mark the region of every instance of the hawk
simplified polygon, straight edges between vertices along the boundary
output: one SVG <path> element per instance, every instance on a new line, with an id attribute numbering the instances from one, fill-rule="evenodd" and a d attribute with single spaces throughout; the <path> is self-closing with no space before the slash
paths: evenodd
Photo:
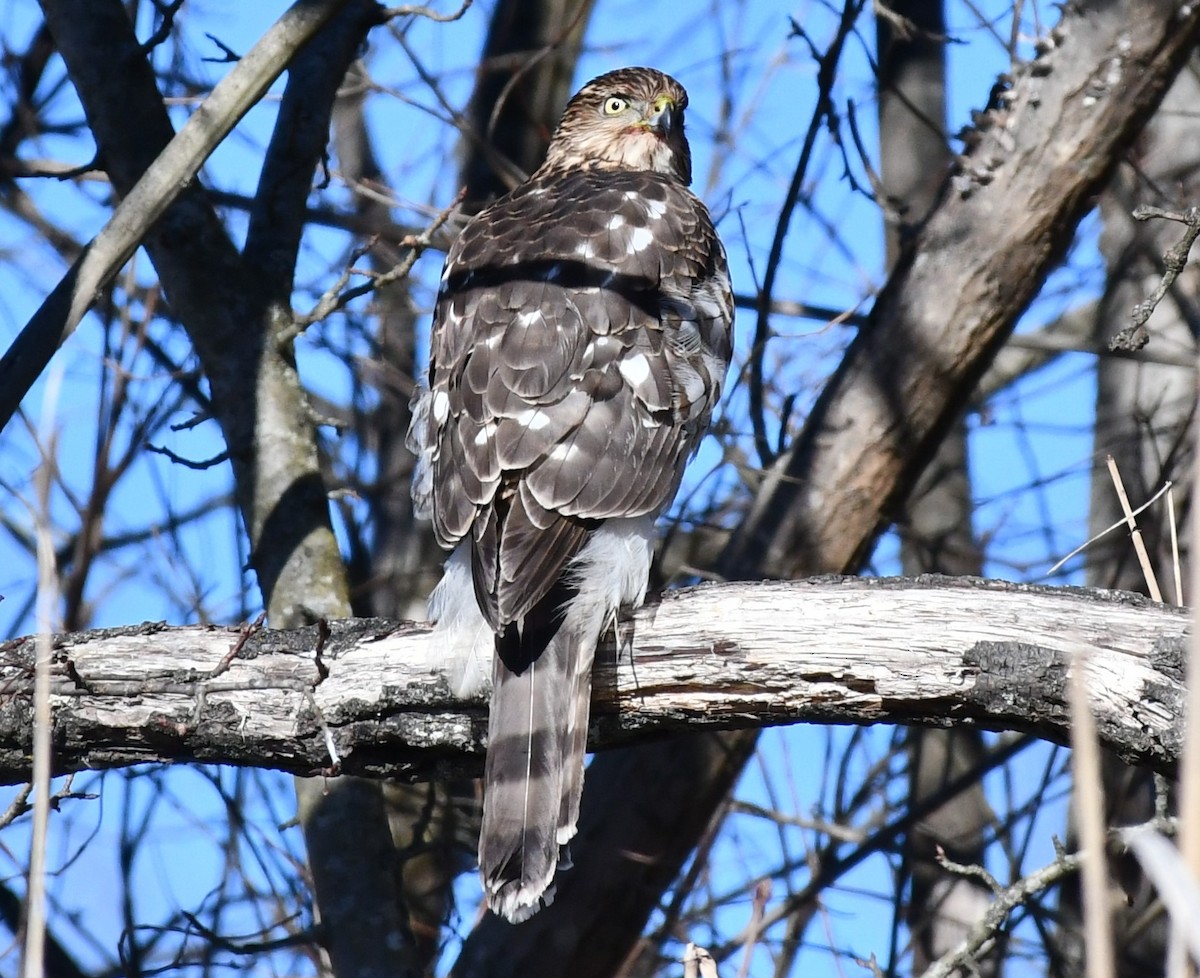
<path id="1" fill-rule="evenodd" d="M 684 467 L 710 422 L 730 359 L 733 304 L 725 254 L 705 205 L 689 189 L 692 162 L 684 131 L 685 89 L 657 69 L 625 68 L 596 77 L 571 99 L 539 170 L 468 222 L 447 255 L 435 309 L 427 387 L 416 393 L 409 444 L 419 458 L 412 491 L 418 514 L 431 517 L 438 542 L 452 552 L 428 605 L 460 696 L 482 687 L 490 658 L 492 685 L 479 859 L 487 904 L 511 922 L 523 921 L 550 900 L 560 849 L 575 834 L 581 794 L 595 647 L 620 611 L 641 605 L 647 588 L 657 516 L 673 501 Z"/>

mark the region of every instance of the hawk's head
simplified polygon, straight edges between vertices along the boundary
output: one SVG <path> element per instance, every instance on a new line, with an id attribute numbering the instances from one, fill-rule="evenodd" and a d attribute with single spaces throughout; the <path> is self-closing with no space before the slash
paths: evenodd
<path id="1" fill-rule="evenodd" d="M 687 103 L 687 92 L 675 79 L 657 70 L 643 67 L 630 67 L 609 72 L 590 81 L 571 99 L 550 145 L 543 169 L 571 169 L 590 166 L 634 170 L 650 170 L 674 177 L 686 186 L 692 180 L 690 151 L 684 132 L 684 113 Z"/>

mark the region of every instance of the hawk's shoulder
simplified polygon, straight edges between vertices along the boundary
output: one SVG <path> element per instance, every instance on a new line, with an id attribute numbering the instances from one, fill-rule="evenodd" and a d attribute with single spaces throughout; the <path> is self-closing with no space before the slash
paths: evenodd
<path id="1" fill-rule="evenodd" d="M 573 263 L 602 273 L 615 272 L 642 278 L 652 287 L 673 276 L 698 276 L 704 274 L 703 258 L 721 249 L 707 208 L 690 190 L 670 178 L 651 171 L 617 171 L 587 168 L 532 179 L 490 205 L 467 224 L 448 256 L 445 284 L 449 290 L 482 285 L 491 270 L 526 263 L 564 263 L 559 273 L 571 272 Z"/>
<path id="2" fill-rule="evenodd" d="M 677 180 L 655 172 L 583 167 L 536 176 L 468 221 L 447 258 L 435 312 L 426 439 L 432 513 L 439 540 L 447 546 L 473 533 L 476 587 L 492 624 L 512 620 L 545 592 L 598 520 L 652 515 L 666 506 L 719 398 L 729 354 L 732 302 L 724 253 L 705 205 Z"/>

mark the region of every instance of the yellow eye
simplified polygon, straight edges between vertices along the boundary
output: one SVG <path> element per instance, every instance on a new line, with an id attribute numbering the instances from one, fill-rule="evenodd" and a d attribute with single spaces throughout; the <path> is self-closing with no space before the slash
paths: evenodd
<path id="1" fill-rule="evenodd" d="M 628 107 L 628 103 L 625 99 L 615 96 L 611 96 L 606 99 L 603 105 L 603 110 L 606 115 L 614 115 L 619 114 L 624 111 Z"/>

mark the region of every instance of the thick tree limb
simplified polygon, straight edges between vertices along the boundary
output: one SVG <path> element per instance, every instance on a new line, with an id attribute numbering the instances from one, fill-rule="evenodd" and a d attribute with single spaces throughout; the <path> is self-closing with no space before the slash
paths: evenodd
<path id="1" fill-rule="evenodd" d="M 24 329 L 0 363 L 0 428 L 4 427 L 57 348 L 78 323 L 98 292 L 133 254 L 151 228 L 192 179 L 206 159 L 240 119 L 260 98 L 285 68 L 297 49 L 310 39 L 345 0 L 296 3 L 277 21 L 214 89 L 155 162 L 126 193 L 105 228 L 92 241 Z M 56 8 L 66 4 L 48 4 L 48 23 Z M 56 41 L 62 44 L 62 32 L 55 32 Z"/>
<path id="2" fill-rule="evenodd" d="M 1024 69 L 1002 102 L 985 116 L 988 128 L 973 134 L 973 149 L 884 288 L 838 370 L 821 395 L 795 445 L 771 467 L 750 511 L 721 563 L 724 577 L 791 576 L 856 566 L 924 466 L 1018 318 L 1073 240 L 1074 230 L 1200 39 L 1200 7 L 1163 0 L 1087 0 L 1066 5 L 1046 54 Z"/>
<path id="3" fill-rule="evenodd" d="M 1090 700 L 1105 744 L 1127 760 L 1170 772 L 1180 745 L 1181 657 L 1189 633 L 1187 613 L 1126 593 L 1027 586 L 931 576 L 916 579 L 818 579 L 802 582 L 709 586 L 677 592 L 637 614 L 630 626 L 636 662 L 604 663 L 597 673 L 593 741 L 599 747 L 668 731 L 732 728 L 803 721 L 843 723 L 917 723 L 1025 730 L 1065 743 L 1069 738 L 1064 686 L 1075 656 L 1085 655 Z M 316 628 L 243 634 L 226 629 L 148 625 L 59 636 L 55 645 L 56 764 L 61 771 L 159 761 L 234 763 L 315 773 L 330 769 L 332 744 L 345 773 L 429 778 L 480 765 L 485 722 L 485 701 L 455 702 L 444 674 L 444 656 L 424 624 L 359 619 L 337 622 L 323 644 Z M 33 638 L 4 645 L 0 681 L 8 696 L 0 714 L 0 781 L 15 782 L 27 778 Z"/>
<path id="4" fill-rule="evenodd" d="M 1001 109 L 987 116 L 992 128 L 979 135 L 960 175 L 913 240 L 807 421 L 797 442 L 766 472 L 749 512 L 718 564 L 727 580 L 857 570 L 879 532 L 890 520 L 1045 277 L 1059 263 L 1091 201 L 1176 76 L 1200 34 L 1198 9 L 1162 1 L 1065 4 L 1050 56 L 1020 73 Z M 643 784 L 656 785 L 655 772 L 647 772 Z"/>
<path id="5" fill-rule="evenodd" d="M 143 241 L 173 307 L 202 363 L 233 468 L 238 504 L 250 538 L 253 567 L 272 621 L 283 626 L 348 614 L 349 598 L 344 569 L 330 523 L 328 502 L 316 452 L 314 421 L 298 376 L 291 345 L 280 340 L 294 325 L 288 294 L 300 224 L 288 207 L 303 209 L 306 188 L 327 140 L 331 99 L 363 37 L 381 16 L 372 0 L 302 0 L 292 10 L 323 21 L 338 13 L 335 23 L 294 62 L 277 126 L 288 130 L 272 140 L 253 217 L 257 254 L 240 254 L 197 181 L 186 185 Z M 343 779 L 328 793 L 317 791 L 301 798 L 301 814 L 334 973 L 366 978 L 414 973 L 389 874 L 378 871 L 389 837 L 378 792 Z M 84 107 L 108 175 L 119 192 L 127 195 L 175 141 L 153 72 L 123 7 L 114 0 L 42 0 L 46 18 Z M 354 823 L 356 846 L 344 846 L 342 825 Z M 340 898 L 350 880 L 360 898 L 355 904 Z M 267 85 L 271 78 L 256 73 L 238 85 Z M 297 36 L 288 55 L 301 51 L 303 38 Z M 221 83 L 229 85 L 246 58 Z M 211 110 L 207 101 L 192 118 Z M 324 846 L 316 838 L 337 838 Z"/>

